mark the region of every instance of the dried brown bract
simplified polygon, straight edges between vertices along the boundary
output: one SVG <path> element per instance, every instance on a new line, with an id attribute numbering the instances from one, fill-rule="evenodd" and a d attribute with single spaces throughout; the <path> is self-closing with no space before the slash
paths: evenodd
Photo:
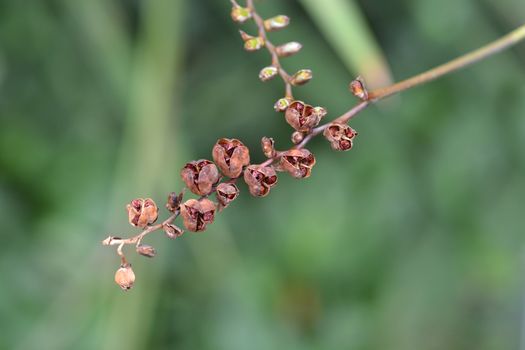
<path id="1" fill-rule="evenodd" d="M 220 174 L 215 164 L 208 160 L 202 160 L 194 161 L 187 163 L 181 171 L 181 176 L 187 187 L 194 193 L 198 195 L 207 195 L 212 192 L 214 185 L 220 180 Z"/>
<path id="2" fill-rule="evenodd" d="M 150 198 L 144 199 L 140 198 L 133 200 L 128 204 L 126 208 L 128 212 L 129 223 L 133 226 L 142 228 L 148 225 L 153 223 L 157 220 L 158 216 L 158 208 L 154 201 Z"/>
<path id="3" fill-rule="evenodd" d="M 231 183 L 222 183 L 217 186 L 216 193 L 216 197 L 219 203 L 219 207 L 221 210 L 226 207 L 234 200 L 238 197 L 239 193 L 239 189 L 235 184 Z"/>
<path id="4" fill-rule="evenodd" d="M 302 148 L 304 149 L 293 149 L 286 152 L 281 156 L 280 161 L 280 165 L 282 169 L 286 171 L 291 175 L 296 178 L 306 178 L 310 176 L 312 167 L 314 166 L 316 161 L 314 156 L 309 150 Z"/>
<path id="5" fill-rule="evenodd" d="M 277 181 L 277 175 L 274 168 L 270 166 L 250 165 L 245 170 L 244 175 L 244 179 L 248 187 L 250 192 L 253 196 L 262 197 L 267 196 L 271 188 L 276 185 Z"/>
<path id="6" fill-rule="evenodd" d="M 168 195 L 168 199 L 165 207 L 169 210 L 168 211 L 173 213 L 179 210 L 180 208 L 180 204 L 181 204 L 184 193 L 184 192 L 179 193 L 173 192 L 172 192 Z"/>
<path id="7" fill-rule="evenodd" d="M 224 175 L 231 178 L 236 178 L 240 176 L 244 166 L 248 165 L 250 161 L 249 149 L 240 141 L 236 139 L 232 139 L 222 138 L 217 141 L 212 151 L 213 158 Z"/>
<path id="8" fill-rule="evenodd" d="M 181 215 L 183 219 L 184 225 L 189 231 L 196 232 L 200 232 L 205 230 L 207 225 L 212 223 L 214 220 L 216 209 L 216 205 L 210 200 L 206 198 L 203 198 L 199 200 L 194 199 L 190 199 L 181 205 Z"/>
<path id="9" fill-rule="evenodd" d="M 326 128 L 323 134 L 330 143 L 333 150 L 344 151 L 350 150 L 353 146 L 353 139 L 359 134 L 347 124 L 333 123 Z"/>

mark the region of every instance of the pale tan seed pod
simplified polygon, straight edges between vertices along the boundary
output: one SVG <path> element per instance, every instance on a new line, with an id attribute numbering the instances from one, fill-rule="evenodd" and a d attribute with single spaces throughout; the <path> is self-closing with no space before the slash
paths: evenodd
<path id="1" fill-rule="evenodd" d="M 284 28 L 288 26 L 290 19 L 288 16 L 284 15 L 279 15 L 268 19 L 264 21 L 264 24 L 265 30 L 269 32 L 279 30 Z"/>
<path id="2" fill-rule="evenodd" d="M 168 238 L 174 239 L 179 237 L 183 235 L 184 231 L 180 228 L 177 226 L 173 224 L 164 224 L 163 227 L 165 233 Z"/>
<path id="3" fill-rule="evenodd" d="M 290 83 L 295 86 L 303 85 L 309 82 L 313 77 L 312 71 L 309 69 L 302 69 L 295 73 L 291 78 Z"/>
<path id="4" fill-rule="evenodd" d="M 131 267 L 131 264 L 124 264 L 120 266 L 120 268 L 116 271 L 115 276 L 115 282 L 119 285 L 122 290 L 126 291 L 132 288 L 134 284 L 135 280 L 135 275 Z"/>
<path id="5" fill-rule="evenodd" d="M 293 55 L 297 53 L 302 49 L 302 45 L 298 42 L 292 41 L 279 46 L 275 49 L 278 56 L 281 57 L 287 57 Z"/>
<path id="6" fill-rule="evenodd" d="M 273 66 L 270 66 L 262 68 L 259 74 L 259 79 L 263 82 L 269 81 L 270 80 L 277 76 L 278 72 L 279 72 L 277 67 Z"/>

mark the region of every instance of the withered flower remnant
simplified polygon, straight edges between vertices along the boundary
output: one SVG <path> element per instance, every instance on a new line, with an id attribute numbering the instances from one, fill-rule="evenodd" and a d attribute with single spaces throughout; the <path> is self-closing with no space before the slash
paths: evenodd
<path id="1" fill-rule="evenodd" d="M 325 130 L 323 134 L 330 143 L 332 149 L 340 151 L 345 151 L 350 150 L 353 146 L 353 139 L 359 134 L 347 124 L 335 123 L 331 123 Z"/>
<path id="2" fill-rule="evenodd" d="M 136 247 L 137 254 L 138 253 L 141 255 L 152 258 L 153 257 L 156 255 L 156 251 L 153 246 L 142 244 L 141 244 Z"/>
<path id="3" fill-rule="evenodd" d="M 181 205 L 181 215 L 183 219 L 184 226 L 190 231 L 195 232 L 200 232 L 205 230 L 208 224 L 210 224 L 214 221 L 216 206 L 212 201 L 206 198 L 201 198 L 200 200 L 190 199 Z"/>
<path id="4" fill-rule="evenodd" d="M 263 197 L 267 195 L 272 187 L 276 185 L 277 181 L 277 175 L 274 168 L 270 166 L 250 165 L 245 169 L 244 174 L 244 179 L 249 189 L 250 194 L 257 197 Z"/>
<path id="5" fill-rule="evenodd" d="M 208 160 L 202 159 L 200 160 L 187 163 L 181 171 L 181 178 L 192 192 L 198 195 L 207 195 L 212 192 L 212 187 L 220 180 L 220 174 L 215 164 Z"/>
<path id="6" fill-rule="evenodd" d="M 179 237 L 183 235 L 184 231 L 180 228 L 177 226 L 173 224 L 164 224 L 163 227 L 165 233 L 168 238 L 174 239 Z"/>
<path id="7" fill-rule="evenodd" d="M 126 207 L 128 214 L 129 223 L 133 226 L 143 228 L 149 224 L 153 223 L 157 220 L 158 216 L 158 208 L 154 201 L 149 198 L 145 199 L 139 198 L 131 201 Z"/>
<path id="8" fill-rule="evenodd" d="M 314 156 L 311 152 L 306 149 L 302 148 L 303 149 L 292 149 L 286 152 L 281 156 L 280 161 L 280 165 L 282 169 L 286 171 L 292 176 L 296 178 L 306 178 L 310 176 L 312 167 L 314 166 L 316 161 Z"/>
<path id="9" fill-rule="evenodd" d="M 173 213 L 180 209 L 180 204 L 181 204 L 184 193 L 184 192 L 179 193 L 173 192 L 171 192 L 168 196 L 168 201 L 167 199 L 166 207 L 169 211 Z"/>
<path id="10" fill-rule="evenodd" d="M 231 178 L 236 178 L 241 175 L 243 167 L 249 164 L 250 160 L 249 150 L 239 139 L 232 139 L 222 138 L 217 141 L 213 148 L 212 152 L 213 158 L 219 168 L 224 175 Z"/>

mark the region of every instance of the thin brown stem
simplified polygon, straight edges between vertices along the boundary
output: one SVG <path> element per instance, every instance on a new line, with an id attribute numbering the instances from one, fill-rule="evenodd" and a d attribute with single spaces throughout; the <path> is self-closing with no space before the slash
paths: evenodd
<path id="1" fill-rule="evenodd" d="M 387 87 L 374 90 L 369 93 L 369 100 L 376 101 L 411 88 L 431 81 L 450 73 L 468 66 L 502 51 L 516 44 L 525 38 L 525 25 L 523 25 L 508 34 L 493 42 L 472 52 L 466 54 L 451 61 L 420 74 Z"/>
<path id="2" fill-rule="evenodd" d="M 171 223 L 179 216 L 179 211 L 177 211 L 161 223 L 151 226 L 149 226 L 137 235 L 129 238 L 124 239 L 119 237 L 109 236 L 104 240 L 102 242 L 103 245 L 111 246 L 112 245 L 118 245 L 117 252 L 119 256 L 124 257 L 122 250 L 123 246 L 132 244 L 139 245 L 143 238 L 147 235 L 151 233 L 161 229 L 166 225 Z"/>
<path id="3" fill-rule="evenodd" d="M 292 84 L 290 83 L 291 77 L 282 66 L 279 59 L 279 55 L 278 55 L 275 47 L 269 39 L 264 25 L 264 21 L 261 16 L 257 12 L 253 0 L 247 0 L 247 6 L 250 10 L 253 18 L 258 29 L 258 35 L 264 40 L 265 46 L 271 55 L 272 59 L 272 65 L 277 68 L 280 76 L 285 84 L 285 96 L 293 99 Z"/>

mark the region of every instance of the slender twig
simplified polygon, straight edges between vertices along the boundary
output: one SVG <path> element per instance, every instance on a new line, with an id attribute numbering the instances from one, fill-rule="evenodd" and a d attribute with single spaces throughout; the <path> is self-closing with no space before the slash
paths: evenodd
<path id="1" fill-rule="evenodd" d="M 253 0 L 247 0 L 247 6 L 250 10 L 252 14 L 254 20 L 257 26 L 259 36 L 265 41 L 265 46 L 270 53 L 272 58 L 272 65 L 277 68 L 280 76 L 285 84 L 285 91 L 286 97 L 293 99 L 292 86 L 290 81 L 291 77 L 282 66 L 279 59 L 279 55 L 278 55 L 275 47 L 268 38 L 262 17 L 258 14 L 255 8 Z"/>
<path id="2" fill-rule="evenodd" d="M 369 93 L 369 101 L 376 101 L 419 85 L 426 83 L 470 65 L 493 55 L 512 46 L 525 39 L 525 25 L 523 25 L 508 34 L 493 42 L 472 52 L 468 53 L 449 62 L 420 74 L 387 87 L 374 90 Z"/>
<path id="3" fill-rule="evenodd" d="M 119 237 L 109 236 L 101 242 L 102 244 L 108 246 L 115 245 L 119 245 L 117 252 L 119 256 L 123 257 L 122 248 L 125 245 L 129 245 L 133 244 L 135 245 L 139 245 L 143 238 L 147 235 L 155 231 L 162 229 L 166 225 L 171 223 L 179 216 L 179 211 L 177 211 L 161 223 L 155 225 L 149 226 L 137 235 L 129 238 L 124 239 Z"/>

